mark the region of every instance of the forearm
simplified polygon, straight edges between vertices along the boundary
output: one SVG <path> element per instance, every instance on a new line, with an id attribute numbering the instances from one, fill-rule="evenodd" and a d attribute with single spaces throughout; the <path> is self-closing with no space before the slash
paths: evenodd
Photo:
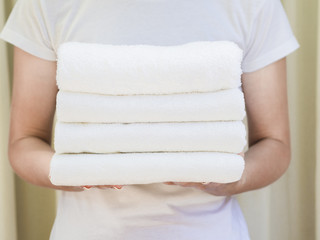
<path id="1" fill-rule="evenodd" d="M 30 137 L 21 138 L 10 145 L 9 150 L 9 157 L 11 165 L 15 172 L 19 176 L 26 181 L 32 184 L 44 187 L 53 188 L 58 189 L 58 186 L 52 185 L 48 177 L 49 173 L 50 165 L 50 161 L 54 153 L 54 151 L 48 143 L 39 138 L 30 136 Z"/>
<path id="2" fill-rule="evenodd" d="M 60 190 L 69 191 L 74 191 L 78 192 L 84 190 L 83 186 L 57 186 L 52 184 L 49 178 L 50 168 L 50 163 L 52 158 L 54 154 L 54 151 L 49 144 L 45 141 L 38 137 L 34 137 L 30 136 L 17 140 L 10 144 L 9 151 L 9 155 L 10 163 L 13 169 L 19 177 L 30 183 L 38 186 Z M 123 186 L 117 185 L 100 185 L 98 186 L 92 186 L 100 189 L 113 188 L 120 188 Z"/>
<path id="3" fill-rule="evenodd" d="M 223 184 L 217 184 L 215 183 L 209 184 L 202 189 L 207 192 L 214 195 L 232 195 L 257 189 L 264 187 L 272 183 L 282 176 L 285 171 L 288 168 L 291 156 L 290 151 L 290 147 L 279 141 L 275 139 L 269 138 L 264 138 L 252 145 L 245 153 L 244 160 L 245 158 L 245 169 L 243 173 L 242 177 L 239 181 L 231 183 Z"/>
<path id="4" fill-rule="evenodd" d="M 272 183 L 281 177 L 287 169 L 289 165 L 291 157 L 290 147 L 282 142 L 274 139 L 269 138 L 265 138 L 250 147 L 248 151 L 245 154 L 246 169 L 244 175 L 243 191 L 248 191 L 264 187 Z"/>

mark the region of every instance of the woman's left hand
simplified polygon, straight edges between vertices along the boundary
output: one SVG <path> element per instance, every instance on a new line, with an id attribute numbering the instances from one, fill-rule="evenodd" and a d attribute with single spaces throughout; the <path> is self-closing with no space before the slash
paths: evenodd
<path id="1" fill-rule="evenodd" d="M 218 196 L 230 196 L 241 192 L 242 181 L 243 180 L 238 181 L 229 183 L 219 183 L 211 182 L 207 183 L 191 182 L 164 182 L 165 184 L 170 185 L 179 185 L 185 187 L 194 187 L 198 189 L 202 190 L 210 194 L 212 194 Z M 238 154 L 242 156 L 243 157 L 244 157 L 244 153 L 242 152 Z M 242 180 L 245 177 L 243 176 L 242 176 Z"/>

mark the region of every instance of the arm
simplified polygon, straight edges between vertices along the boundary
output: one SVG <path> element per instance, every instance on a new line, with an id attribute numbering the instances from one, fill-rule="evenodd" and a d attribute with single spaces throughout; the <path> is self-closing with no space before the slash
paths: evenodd
<path id="1" fill-rule="evenodd" d="M 34 56 L 14 46 L 14 62 L 13 85 L 12 100 L 10 122 L 9 147 L 8 151 L 10 163 L 14 171 L 23 179 L 28 182 L 39 186 L 70 191 L 82 191 L 83 187 L 74 187 L 70 186 L 62 187 L 53 185 L 48 178 L 50 167 L 50 162 L 53 155 L 54 151 L 51 147 L 52 128 L 56 102 L 56 95 L 58 90 L 56 84 L 56 62 L 45 60 Z"/>
<path id="2" fill-rule="evenodd" d="M 55 96 L 58 92 L 55 82 L 56 62 L 43 60 L 27 53 L 14 46 L 14 62 L 13 85 L 10 123 L 9 146 L 9 157 L 10 163 L 15 172 L 23 179 L 30 183 L 40 186 L 55 188 L 51 184 L 48 178 L 50 160 L 54 153 L 53 149 L 50 147 L 51 141 L 51 132 L 55 107 Z"/>
<path id="3" fill-rule="evenodd" d="M 240 181 L 226 184 L 210 183 L 206 185 L 195 183 L 175 183 L 184 186 L 191 186 L 199 188 L 211 194 L 218 195 L 231 195 L 256 189 L 264 187 L 272 183 L 282 176 L 288 167 L 291 158 L 290 139 L 288 110 L 286 76 L 286 57 L 279 60 L 261 69 L 251 73 L 244 73 L 242 76 L 242 88 L 244 92 L 248 124 L 248 144 L 249 148 L 244 156 L 246 165 L 244 172 Z"/>
<path id="4" fill-rule="evenodd" d="M 245 178 L 238 191 L 248 191 L 264 187 L 272 183 L 282 176 L 289 166 L 291 155 L 289 119 L 287 92 L 286 58 L 281 59 L 255 72 L 242 74 L 243 89 L 246 101 L 246 107 L 248 123 L 248 143 L 249 149 L 245 154 L 246 165 Z"/>

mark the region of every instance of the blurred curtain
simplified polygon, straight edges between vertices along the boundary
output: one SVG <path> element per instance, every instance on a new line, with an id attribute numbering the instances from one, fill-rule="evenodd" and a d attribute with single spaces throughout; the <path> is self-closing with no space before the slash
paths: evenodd
<path id="1" fill-rule="evenodd" d="M 23 181 L 14 175 L 9 163 L 7 153 L 9 126 L 10 103 L 12 80 L 12 46 L 0 40 L 0 240 L 41 240 L 48 239 L 55 215 L 56 203 L 55 192 L 52 190 L 34 186 Z M 2 28 L 14 4 L 14 0 L 0 0 L 0 28 Z"/>
<path id="2" fill-rule="evenodd" d="M 253 240 L 309 240 L 320 239 L 320 225 L 319 221 L 320 213 L 320 182 L 315 180 L 320 171 L 320 101 L 320 78 L 319 74 L 320 66 L 320 53 L 319 49 L 320 39 L 320 20 L 318 16 L 320 12 L 320 7 L 317 0 L 302 1 L 296 0 L 282 0 L 294 32 L 301 46 L 298 50 L 287 58 L 289 106 L 292 150 L 292 161 L 288 171 L 280 180 L 270 186 L 260 190 L 243 194 L 239 198 L 242 207 L 249 226 L 249 230 Z"/>
<path id="3" fill-rule="evenodd" d="M 316 220 L 315 224 L 316 230 L 316 240 L 320 240 L 320 15 L 320 3 L 318 3 L 318 9 L 317 7 L 318 12 L 317 31 L 317 72 L 316 93 L 316 146 L 316 187 L 315 185 L 316 193 L 316 211 L 315 209 Z"/>
<path id="4" fill-rule="evenodd" d="M 238 198 L 242 207 L 249 226 L 249 230 L 253 240 L 320 240 L 320 181 L 319 177 L 320 171 L 320 51 L 320 20 L 318 16 L 320 12 L 320 7 L 317 0 L 302 1 L 296 0 L 282 0 L 294 32 L 302 47 L 288 57 L 288 88 L 292 150 L 292 160 L 289 170 L 280 180 L 270 186 L 263 189 L 242 194 Z M 11 240 L 39 240 L 48 239 L 54 218 L 56 207 L 55 191 L 30 185 L 24 182 L 14 175 L 9 165 L 6 152 L 8 131 L 12 72 L 12 47 L 0 41 L 0 164 L 0 239 Z M 0 0 L 0 29 L 9 15 L 14 2 L 13 0 Z"/>
<path id="5" fill-rule="evenodd" d="M 9 112 L 10 92 L 10 83 L 8 59 L 8 53 L 4 42 L 0 42 L 0 74 L 1 72 L 0 81 L 0 120 L 1 118 L 0 125 L 0 213 L 0 239 L 16 240 L 16 214 L 14 184 L 14 176 L 12 172 L 6 155 L 7 149 L 8 144 L 7 143 L 9 120 L 8 116 Z M 1 1 L 0 6 L 0 26 L 2 26 L 5 20 L 5 8 L 4 1 Z"/>

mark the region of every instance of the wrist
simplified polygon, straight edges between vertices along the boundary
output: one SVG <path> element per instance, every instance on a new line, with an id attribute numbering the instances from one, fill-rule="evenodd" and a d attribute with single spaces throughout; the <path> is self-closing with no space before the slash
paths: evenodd
<path id="1" fill-rule="evenodd" d="M 220 196 L 230 196 L 244 192 L 248 191 L 249 187 L 248 186 L 249 183 L 248 178 L 248 166 L 246 163 L 241 177 L 238 181 L 234 182 L 226 183 L 214 183 L 214 182 L 204 185 L 204 186 L 203 190 L 208 193 L 213 195 Z"/>

